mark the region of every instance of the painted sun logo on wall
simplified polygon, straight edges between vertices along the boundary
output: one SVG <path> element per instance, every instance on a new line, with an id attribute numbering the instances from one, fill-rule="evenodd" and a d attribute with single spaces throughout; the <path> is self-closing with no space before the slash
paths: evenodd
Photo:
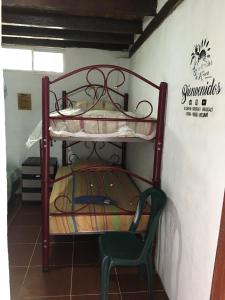
<path id="1" fill-rule="evenodd" d="M 196 80 L 202 80 L 211 78 L 213 76 L 211 76 L 208 68 L 212 65 L 212 62 L 210 52 L 211 48 L 209 46 L 209 41 L 206 40 L 208 39 L 205 39 L 201 41 L 201 43 L 194 46 L 194 50 L 191 55 L 191 60 L 190 64 L 192 67 L 193 74 Z"/>

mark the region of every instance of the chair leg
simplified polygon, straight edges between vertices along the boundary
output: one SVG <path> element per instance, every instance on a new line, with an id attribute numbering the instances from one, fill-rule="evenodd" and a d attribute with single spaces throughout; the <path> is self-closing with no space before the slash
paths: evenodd
<path id="1" fill-rule="evenodd" d="M 139 264 L 138 271 L 140 277 L 145 278 L 146 274 L 146 269 L 144 264 L 141 264 L 140 266 Z"/>
<path id="2" fill-rule="evenodd" d="M 105 258 L 103 258 L 101 266 L 101 300 L 108 300 L 108 292 L 109 284 L 110 270 L 111 268 L 109 260 L 106 256 Z"/>
<path id="3" fill-rule="evenodd" d="M 147 262 L 146 263 L 145 267 L 146 266 L 147 279 L 148 289 L 148 300 L 152 300 L 153 299 L 153 295 L 152 280 L 152 267 L 151 263 Z"/>

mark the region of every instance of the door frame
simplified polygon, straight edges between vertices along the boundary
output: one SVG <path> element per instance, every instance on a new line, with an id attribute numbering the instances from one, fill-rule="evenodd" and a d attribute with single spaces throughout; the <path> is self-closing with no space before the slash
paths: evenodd
<path id="1" fill-rule="evenodd" d="M 212 281 L 211 292 L 210 300 L 225 300 L 225 192 L 224 194 L 223 205 L 222 209 L 220 225 L 218 240 L 216 256 L 215 260 L 213 277 Z"/>

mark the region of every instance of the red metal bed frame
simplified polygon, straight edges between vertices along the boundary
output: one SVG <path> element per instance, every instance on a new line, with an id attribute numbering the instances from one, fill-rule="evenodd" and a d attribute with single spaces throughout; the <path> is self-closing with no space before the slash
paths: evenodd
<path id="1" fill-rule="evenodd" d="M 90 84 L 86 84 L 86 85 L 81 86 L 68 92 L 64 91 L 62 93 L 62 99 L 61 97 L 62 103 L 62 108 L 66 108 L 67 107 L 67 103 L 68 97 L 72 94 L 79 92 L 90 87 Z M 75 144 L 80 143 L 80 141 L 77 141 L 73 143 L 67 144 L 67 142 L 63 140 L 62 145 L 62 165 L 64 165 L 64 166 L 68 164 L 67 157 L 67 148 L 68 148 Z M 123 94 L 116 90 L 108 87 L 108 89 L 114 93 L 115 94 L 121 97 L 123 101 L 123 110 L 126 111 L 128 110 L 128 93 Z M 121 165 L 124 169 L 125 167 L 125 158 L 126 148 L 126 144 L 127 143 L 123 142 L 121 147 L 113 143 L 110 143 L 117 147 L 121 149 L 122 153 L 122 161 Z M 105 88 L 101 85 L 99 84 L 95 84 L 91 86 L 91 89 L 93 86 L 95 94 L 93 98 L 94 98 L 95 101 L 97 98 L 96 92 L 96 88 L 99 89 L 103 89 Z"/>
<path id="2" fill-rule="evenodd" d="M 124 119 L 112 118 L 95 118 L 85 117 L 85 113 L 94 107 L 101 99 L 103 95 L 107 95 L 112 104 L 124 115 L 126 122 L 156 122 L 157 125 L 155 143 L 154 155 L 153 176 L 152 181 L 142 177 L 125 169 L 126 142 L 132 142 L 133 138 L 120 138 L 119 141 L 122 142 L 122 167 L 115 166 L 83 168 L 75 172 L 96 171 L 104 171 L 108 170 L 112 172 L 119 171 L 125 172 L 129 175 L 154 186 L 160 187 L 161 168 L 162 152 L 164 129 L 165 110 L 167 91 L 167 83 L 163 82 L 157 85 L 138 74 L 126 68 L 113 65 L 91 65 L 73 71 L 50 81 L 48 76 L 42 77 L 42 139 L 40 144 L 42 175 L 42 262 L 43 270 L 48 270 L 49 264 L 49 191 L 50 183 L 56 182 L 56 180 L 51 181 L 49 174 L 50 148 L 52 139 L 49 133 L 50 120 L 54 119 L 67 120 L 95 120 L 115 122 Z M 126 112 L 128 107 L 128 94 L 120 94 L 116 89 L 124 84 L 126 78 L 125 74 L 131 75 L 137 78 L 159 91 L 157 119 L 149 119 L 153 109 L 151 104 L 148 100 L 143 100 L 138 103 L 137 107 L 144 102 L 149 104 L 151 108 L 151 112 L 146 116 L 139 118 L 131 116 Z M 74 116 L 64 116 L 59 110 L 59 101 L 62 101 L 62 107 L 65 108 L 70 101 L 69 96 L 80 89 L 93 88 L 94 93 L 94 105 L 83 112 Z M 50 86 L 58 82 L 76 74 L 80 75 L 83 71 L 87 71 L 86 76 L 86 80 L 87 84 L 69 92 L 63 91 L 61 98 L 57 99 L 56 94 L 50 90 Z M 122 78 L 122 82 L 117 85 L 115 89 L 109 87 L 108 84 L 110 76 L 113 72 L 118 72 Z M 54 94 L 56 100 L 55 105 L 56 110 L 60 116 L 54 117 L 50 116 L 50 91 Z M 111 90 L 124 98 L 124 110 L 112 99 Z M 100 85 L 91 82 L 90 76 L 93 71 L 98 72 L 104 82 Z M 66 141 L 62 139 L 62 162 L 65 166 L 67 162 L 66 150 L 68 146 Z M 113 144 L 113 140 L 108 139 L 105 141 Z M 62 180 L 65 176 L 57 179 L 57 181 Z M 100 96 L 97 94 L 101 88 Z M 69 173 L 66 177 L 70 175 Z"/>

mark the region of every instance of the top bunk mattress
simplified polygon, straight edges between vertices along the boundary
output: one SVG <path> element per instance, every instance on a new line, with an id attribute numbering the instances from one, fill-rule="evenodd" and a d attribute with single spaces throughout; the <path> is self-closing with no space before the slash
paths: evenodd
<path id="1" fill-rule="evenodd" d="M 146 140 L 150 140 L 154 138 L 156 134 L 156 124 L 153 119 L 151 123 L 149 118 L 145 121 L 139 122 L 134 119 L 134 121 L 125 121 L 130 117 L 126 117 L 123 113 L 118 111 L 96 110 L 90 110 L 81 116 L 91 119 L 87 120 L 65 119 L 66 120 L 58 119 L 51 119 L 49 128 L 50 134 L 53 139 L 74 138 L 98 139 L 123 138 L 138 138 Z M 30 135 L 26 144 L 28 148 L 41 139 L 41 135 L 42 123 L 40 122 Z M 59 111 L 64 115 L 69 116 L 74 116 L 80 112 L 76 109 L 71 108 Z M 125 112 L 135 118 L 140 118 L 140 115 L 129 112 Z M 60 116 L 58 112 L 50 113 L 50 117 L 55 117 Z M 112 121 L 110 120 L 106 121 L 104 120 L 108 118 L 120 119 L 122 120 Z"/>

